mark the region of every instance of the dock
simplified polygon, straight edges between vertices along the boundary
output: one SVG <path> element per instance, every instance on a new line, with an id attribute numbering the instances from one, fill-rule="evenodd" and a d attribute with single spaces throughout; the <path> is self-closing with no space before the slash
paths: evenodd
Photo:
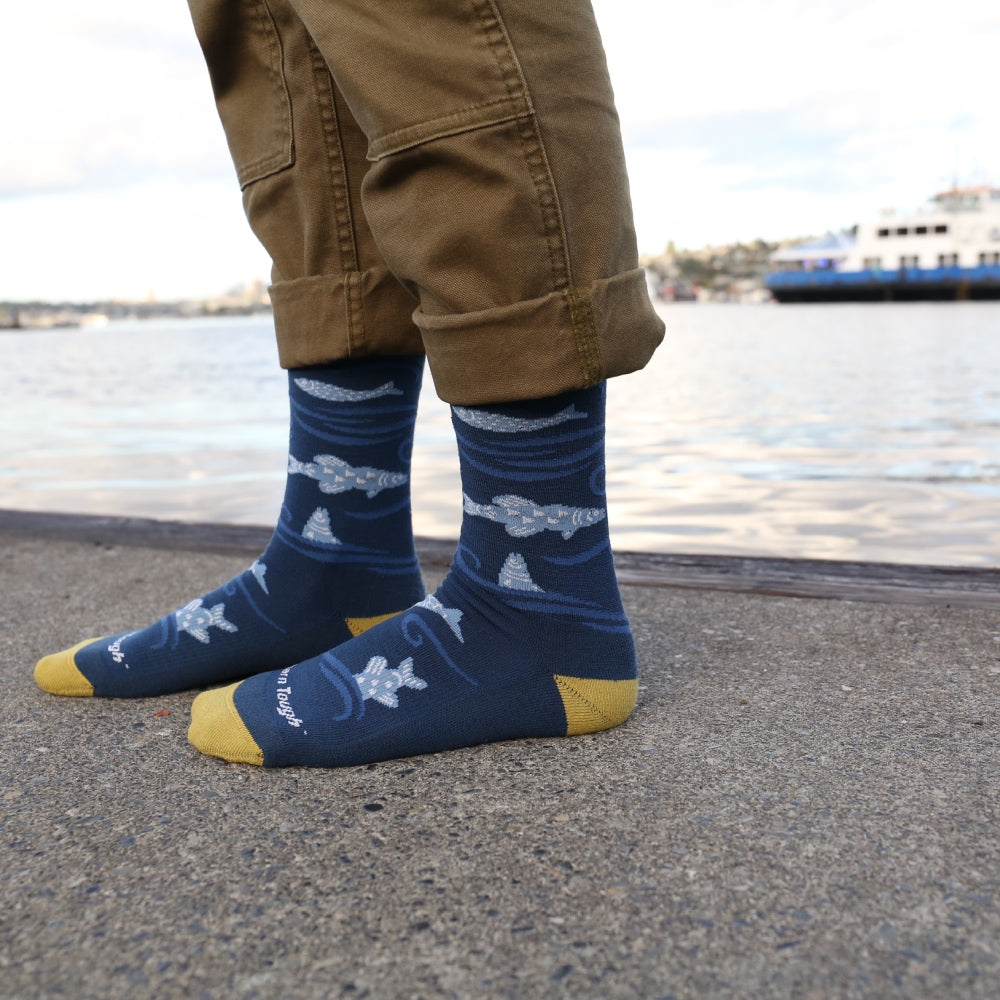
<path id="1" fill-rule="evenodd" d="M 267 529 L 0 511 L 3 838 L 0 842 L 0 998 L 310 1000 L 314 998 L 701 998 L 990 998 L 1000 991 L 1000 570 L 619 552 L 617 563 L 642 665 L 639 705 L 625 726 L 593 736 L 505 743 L 340 770 L 263 770 L 202 757 L 185 740 L 193 692 L 142 700 L 57 699 L 36 689 L 30 674 L 38 657 L 90 637 L 143 626 L 244 569 L 267 543 Z M 422 539 L 418 548 L 429 589 L 447 568 L 453 543 Z"/>

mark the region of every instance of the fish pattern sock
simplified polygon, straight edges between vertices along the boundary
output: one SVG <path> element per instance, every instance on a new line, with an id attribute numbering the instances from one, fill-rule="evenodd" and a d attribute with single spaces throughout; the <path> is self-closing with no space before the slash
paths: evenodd
<path id="1" fill-rule="evenodd" d="M 273 766 L 303 765 L 325 767 L 352 765 L 515 738 L 570 735 L 606 729 L 623 721 L 634 707 L 637 689 L 635 648 L 615 576 L 607 524 L 604 483 L 604 385 L 540 401 L 472 408 L 453 407 L 464 496 L 463 522 L 455 560 L 440 588 L 408 611 L 323 654 L 296 665 L 198 696 L 193 706 L 189 739 L 200 751 L 229 760 Z"/>
<path id="2" fill-rule="evenodd" d="M 289 371 L 290 425 L 287 481 L 278 524 L 264 553 L 244 573 L 143 629 L 88 642 L 41 660 L 35 668 L 36 682 L 54 694 L 108 697 L 143 697 L 216 684 L 293 664 L 342 642 L 389 615 L 402 611 L 425 595 L 412 536 L 408 469 L 424 358 L 400 357 L 343 362 Z"/>

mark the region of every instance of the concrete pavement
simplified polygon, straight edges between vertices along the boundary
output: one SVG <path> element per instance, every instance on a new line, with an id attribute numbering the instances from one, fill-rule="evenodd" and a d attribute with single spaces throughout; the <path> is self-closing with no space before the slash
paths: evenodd
<path id="1" fill-rule="evenodd" d="M 145 624 L 246 567 L 248 558 L 5 534 L 0 525 L 0 648 L 3 829 L 0 850 L 0 998 L 370 998 L 995 997 L 1000 995 L 1000 612 L 629 586 L 625 592 L 644 666 L 640 705 L 625 727 L 597 736 L 505 744 L 337 771 L 264 770 L 205 759 L 185 743 L 191 693 L 143 701 L 58 700 L 35 689 L 30 672 L 37 657 L 87 637 Z"/>

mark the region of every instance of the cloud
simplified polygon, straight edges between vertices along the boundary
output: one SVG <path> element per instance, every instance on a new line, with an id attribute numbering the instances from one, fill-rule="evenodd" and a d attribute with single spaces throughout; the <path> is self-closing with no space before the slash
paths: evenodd
<path id="1" fill-rule="evenodd" d="M 994 0 L 951 0 L 945 18 L 909 0 L 714 0 L 700 4 L 676 5 L 652 0 L 595 0 L 623 124 L 641 248 L 654 253 L 670 238 L 685 246 L 764 236 L 776 238 L 847 226 L 887 206 L 916 204 L 957 178 L 963 183 L 1000 182 L 1000 135 L 996 128 L 994 68 L 1000 43 L 1000 5 Z"/>
<path id="2" fill-rule="evenodd" d="M 4 141 L 0 149 L 0 197 L 9 198 L 27 194 L 119 188 L 154 177 L 172 176 L 187 179 L 232 176 L 233 171 L 212 101 L 209 83 L 185 5 L 155 0 L 137 6 L 109 0 L 96 7 L 58 4 L 18 7 L 8 37 L 21 39 L 21 45 L 7 45 L 0 69 L 2 92 L 19 96 L 4 103 Z"/>
<path id="3" fill-rule="evenodd" d="M 672 239 L 682 246 L 806 234 L 853 223 L 887 206 L 914 204 L 953 180 L 1000 183 L 1000 130 L 996 129 L 994 69 L 1000 45 L 1000 4 L 995 0 L 950 0 L 945 11 L 907 0 L 708 0 L 692 5 L 653 0 L 595 0 L 622 120 L 641 250 L 656 252 Z M 60 290 L 94 288 L 93 294 L 150 287 L 208 289 L 267 271 L 239 209 L 237 184 L 188 12 L 182 0 L 104 0 L 95 6 L 52 0 L 45 4 L 17 4 L 4 17 L 6 48 L 0 66 L 0 87 L 5 95 L 0 163 L 0 225 L 11 257 L 31 259 L 4 261 L 5 285 Z M 200 272 L 187 263 L 203 249 L 190 246 L 192 230 L 217 250 L 198 257 Z"/>
<path id="4" fill-rule="evenodd" d="M 43 298 L 90 301 L 102 298 L 143 298 L 151 293 L 162 299 L 215 295 L 239 283 L 269 276 L 268 258 L 245 224 L 238 188 L 232 181 L 180 182 L 174 179 L 154 179 L 122 189 L 39 195 L 0 202 L 0 232 L 5 234 L 3 266 L 0 270 L 0 301 Z"/>

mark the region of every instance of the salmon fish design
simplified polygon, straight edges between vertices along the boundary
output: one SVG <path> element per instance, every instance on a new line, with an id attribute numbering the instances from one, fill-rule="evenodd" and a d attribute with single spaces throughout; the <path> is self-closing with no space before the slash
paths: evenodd
<path id="1" fill-rule="evenodd" d="M 316 455 L 312 462 L 302 462 L 289 455 L 288 473 L 305 475 L 317 481 L 321 492 L 329 494 L 338 494 L 353 490 L 363 491 L 370 500 L 384 490 L 404 485 L 409 479 L 406 474 L 364 466 L 355 467 L 339 457 L 331 455 Z"/>
<path id="2" fill-rule="evenodd" d="M 491 504 L 480 504 L 463 494 L 465 512 L 471 515 L 482 517 L 504 525 L 508 534 L 514 537 L 529 537 L 544 531 L 556 531 L 567 541 L 580 529 L 594 525 L 606 519 L 606 510 L 599 508 L 584 508 L 558 504 L 540 505 L 529 499 L 511 494 L 493 497 Z"/>

